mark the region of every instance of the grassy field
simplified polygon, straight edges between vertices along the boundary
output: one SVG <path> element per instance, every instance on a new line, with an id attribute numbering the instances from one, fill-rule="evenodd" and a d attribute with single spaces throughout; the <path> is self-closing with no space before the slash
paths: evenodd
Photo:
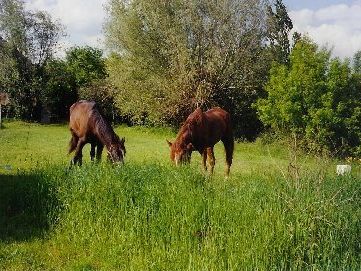
<path id="1" fill-rule="evenodd" d="M 263 145 L 259 143 L 237 143 L 230 179 L 224 180 L 224 153 L 221 145 L 217 146 L 215 175 L 211 177 L 202 172 L 199 154 L 194 153 L 190 167 L 174 168 L 169 161 L 169 151 L 165 139 L 174 139 L 175 133 L 168 129 L 155 129 L 136 127 L 117 127 L 117 133 L 126 138 L 127 156 L 125 166 L 113 167 L 104 162 L 95 165 L 89 161 L 89 145 L 84 149 L 84 166 L 68 170 L 69 160 L 67 149 L 70 134 L 65 125 L 41 125 L 10 121 L 0 133 L 0 270 L 361 270 L 361 197 L 360 166 L 354 165 L 352 175 L 339 177 L 334 174 L 335 160 L 298 155 L 299 178 L 294 174 L 295 170 L 289 166 L 289 151 L 284 147 L 275 144 Z"/>

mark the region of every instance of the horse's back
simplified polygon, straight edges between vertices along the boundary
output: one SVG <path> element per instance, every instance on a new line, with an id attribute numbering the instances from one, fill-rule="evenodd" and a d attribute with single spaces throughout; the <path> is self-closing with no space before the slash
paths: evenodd
<path id="1" fill-rule="evenodd" d="M 212 146 L 216 143 L 223 138 L 232 138 L 232 127 L 230 118 L 230 114 L 226 111 L 219 107 L 215 107 L 203 113 L 199 108 L 194 111 L 187 119 L 186 123 L 191 123 L 190 127 L 192 136 L 196 144 L 200 146 L 204 145 L 208 146 Z"/>
<path id="2" fill-rule="evenodd" d="M 69 126 L 70 130 L 74 133 L 79 137 L 83 137 L 84 136 L 88 133 L 89 127 L 89 122 L 92 114 L 96 107 L 96 103 L 94 102 L 86 101 L 84 100 L 80 100 L 72 105 L 70 108 L 70 119 Z"/>
<path id="3" fill-rule="evenodd" d="M 214 130 L 218 131 L 217 130 L 221 133 L 225 133 L 227 130 L 231 129 L 231 125 L 230 114 L 226 111 L 223 109 L 219 107 L 215 107 L 203 113 L 208 124 L 209 129 L 214 131 Z"/>
<path id="4" fill-rule="evenodd" d="M 212 119 L 218 119 L 229 120 L 230 118 L 230 114 L 226 111 L 223 109 L 219 107 L 214 107 L 203 113 L 209 118 Z"/>
<path id="5" fill-rule="evenodd" d="M 231 120 L 230 115 L 228 112 L 219 107 L 215 107 L 205 112 L 204 113 L 206 123 L 208 140 L 207 140 L 209 145 L 214 145 L 220 140 L 233 141 L 233 133 Z"/>
<path id="6" fill-rule="evenodd" d="M 92 101 L 80 100 L 76 102 L 70 107 L 70 115 L 74 114 L 72 113 L 75 112 L 80 112 L 84 113 L 95 108 L 96 104 L 96 103 Z"/>

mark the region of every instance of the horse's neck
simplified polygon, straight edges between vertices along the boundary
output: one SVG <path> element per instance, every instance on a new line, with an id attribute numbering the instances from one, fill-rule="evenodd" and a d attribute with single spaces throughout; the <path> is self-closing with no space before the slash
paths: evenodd
<path id="1" fill-rule="evenodd" d="M 179 141 L 177 142 L 182 143 L 187 144 L 192 142 L 192 133 L 189 128 L 190 127 L 182 127 L 182 128 L 178 135 L 177 136 L 176 141 Z"/>
<path id="2" fill-rule="evenodd" d="M 189 143 L 192 143 L 196 150 L 201 149 L 207 144 L 208 138 L 207 140 L 208 129 L 206 120 L 203 118 L 192 118 L 192 119 L 188 121 L 188 119 L 186 122 L 182 127 L 178 135 L 176 140 L 186 145 Z"/>
<path id="3" fill-rule="evenodd" d="M 116 142 L 116 137 L 114 132 L 110 125 L 107 123 L 106 123 L 104 119 L 102 119 L 98 121 L 95 131 L 96 129 L 96 135 L 103 145 L 104 145 L 108 148 L 113 144 Z"/>

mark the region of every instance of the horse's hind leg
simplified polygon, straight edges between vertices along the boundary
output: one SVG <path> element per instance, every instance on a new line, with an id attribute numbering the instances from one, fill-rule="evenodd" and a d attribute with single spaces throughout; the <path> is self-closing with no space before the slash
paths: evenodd
<path id="1" fill-rule="evenodd" d="M 211 170 L 210 169 L 211 174 L 213 174 L 215 163 L 215 159 L 213 147 L 209 147 L 210 148 L 207 148 L 208 163 L 209 163 Z"/>
<path id="2" fill-rule="evenodd" d="M 228 177 L 230 172 L 230 168 L 232 164 L 233 157 L 234 145 L 234 141 L 233 136 L 225 139 L 222 139 L 223 144 L 224 144 L 226 155 L 226 176 Z"/>

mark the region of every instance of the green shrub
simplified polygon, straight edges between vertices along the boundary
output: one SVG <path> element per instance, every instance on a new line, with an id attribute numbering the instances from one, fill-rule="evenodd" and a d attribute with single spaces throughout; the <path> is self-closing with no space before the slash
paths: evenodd
<path id="1" fill-rule="evenodd" d="M 325 49 L 319 50 L 316 44 L 307 39 L 303 38 L 296 44 L 291 53 L 289 66 L 274 64 L 271 70 L 270 80 L 266 86 L 268 97 L 257 101 L 256 105 L 260 117 L 264 124 L 271 126 L 274 130 L 293 137 L 301 139 L 302 144 L 309 149 L 317 152 L 326 149 L 337 156 L 360 155 L 361 131 L 361 101 L 360 82 L 352 72 L 347 61 L 342 62 L 338 59 L 330 59 L 330 52 Z"/>

